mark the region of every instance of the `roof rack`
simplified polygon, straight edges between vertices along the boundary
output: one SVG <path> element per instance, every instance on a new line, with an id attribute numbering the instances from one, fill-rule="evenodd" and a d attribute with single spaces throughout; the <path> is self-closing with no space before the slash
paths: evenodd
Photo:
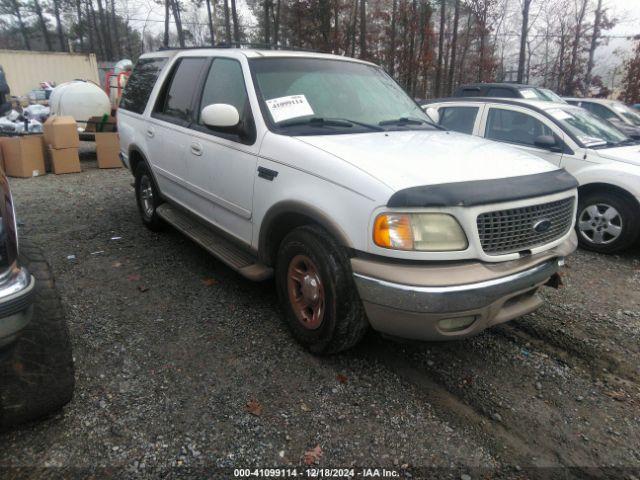
<path id="1" fill-rule="evenodd" d="M 186 50 L 218 48 L 248 48 L 270 50 L 286 50 L 319 53 L 324 53 L 316 50 L 290 46 L 284 46 L 267 43 L 245 42 L 239 41 L 237 42 L 234 41 L 230 42 L 220 42 L 213 45 L 190 46 L 186 47 L 160 47 L 159 51 Z"/>

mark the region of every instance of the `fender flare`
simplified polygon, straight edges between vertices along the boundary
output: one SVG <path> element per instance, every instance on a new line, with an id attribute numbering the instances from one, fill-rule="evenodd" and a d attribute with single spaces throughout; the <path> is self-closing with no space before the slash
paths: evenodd
<path id="1" fill-rule="evenodd" d="M 330 215 L 316 207 L 303 202 L 289 200 L 285 200 L 277 203 L 269 208 L 262 220 L 260 227 L 258 242 L 258 249 L 260 257 L 265 263 L 269 264 L 273 261 L 272 254 L 275 246 L 270 243 L 272 233 L 277 219 L 289 215 L 293 215 L 299 219 L 306 218 L 316 223 L 329 232 L 336 240 L 341 245 L 347 248 L 353 248 L 353 244 L 348 236 L 341 226 L 331 219 Z M 305 223 L 294 222 L 294 227 Z"/>

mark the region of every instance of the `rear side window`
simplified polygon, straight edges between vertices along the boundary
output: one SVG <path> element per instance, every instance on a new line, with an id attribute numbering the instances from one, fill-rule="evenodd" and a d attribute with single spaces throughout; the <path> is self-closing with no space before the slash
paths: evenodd
<path id="1" fill-rule="evenodd" d="M 498 87 L 494 87 L 489 89 L 486 96 L 490 97 L 511 98 L 515 98 L 519 96 L 512 90 L 505 88 Z"/>
<path id="2" fill-rule="evenodd" d="M 496 108 L 491 108 L 488 116 L 485 137 L 489 139 L 506 142 L 535 147 L 535 141 L 538 136 L 554 136 L 553 131 L 537 119 L 527 114 L 515 111 Z"/>
<path id="3" fill-rule="evenodd" d="M 156 58 L 147 58 L 141 59 L 137 62 L 129 79 L 126 85 L 119 107 L 126 110 L 140 114 L 144 112 L 147 103 L 160 72 L 166 63 L 167 57 L 158 57 Z"/>
<path id="4" fill-rule="evenodd" d="M 444 107 L 439 110 L 440 117 L 439 124 L 447 129 L 467 134 L 472 134 L 479 107 Z"/>
<path id="5" fill-rule="evenodd" d="M 606 107 L 596 103 L 587 102 L 583 102 L 582 107 L 590 111 L 597 116 L 601 118 L 609 120 L 611 119 L 615 119 L 616 115 L 612 111 Z"/>
<path id="6" fill-rule="evenodd" d="M 465 88 L 461 90 L 457 96 L 467 97 L 471 97 L 480 96 L 480 89 L 478 88 Z"/>
<path id="7" fill-rule="evenodd" d="M 172 73 L 166 83 L 155 107 L 155 112 L 160 114 L 165 119 L 169 121 L 175 121 L 178 123 L 187 123 L 191 120 L 192 114 L 194 93 L 199 84 L 203 68 L 208 61 L 203 58 L 181 58 L 174 67 Z"/>

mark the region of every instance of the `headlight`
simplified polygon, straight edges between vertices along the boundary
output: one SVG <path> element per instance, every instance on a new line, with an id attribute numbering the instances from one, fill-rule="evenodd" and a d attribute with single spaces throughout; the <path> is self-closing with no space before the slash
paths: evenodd
<path id="1" fill-rule="evenodd" d="M 399 250 L 434 251 L 454 251 L 465 250 L 468 246 L 467 238 L 457 220 L 449 214 L 435 213 L 386 213 L 378 216 L 375 221 L 373 235 L 374 243 L 380 247 Z"/>

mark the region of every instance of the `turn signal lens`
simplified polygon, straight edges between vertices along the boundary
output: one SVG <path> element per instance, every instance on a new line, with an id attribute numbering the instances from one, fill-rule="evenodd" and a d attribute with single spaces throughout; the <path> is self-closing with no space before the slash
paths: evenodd
<path id="1" fill-rule="evenodd" d="M 373 235 L 374 243 L 380 247 L 399 250 L 434 251 L 458 251 L 466 249 L 468 245 L 467 238 L 457 220 L 449 214 L 437 213 L 386 213 L 378 216 L 375 221 Z"/>
<path id="2" fill-rule="evenodd" d="M 376 218 L 374 226 L 374 243 L 381 247 L 402 250 L 413 250 L 413 235 L 409 215 L 405 214 L 382 214 Z"/>

